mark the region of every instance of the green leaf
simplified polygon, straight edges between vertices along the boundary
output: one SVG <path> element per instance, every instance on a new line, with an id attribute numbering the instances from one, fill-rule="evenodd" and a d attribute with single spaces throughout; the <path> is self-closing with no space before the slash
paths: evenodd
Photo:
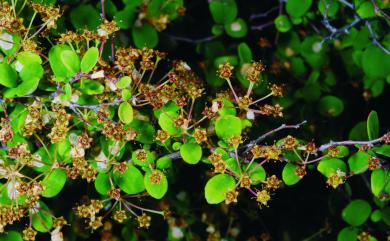
<path id="1" fill-rule="evenodd" d="M 115 14 L 114 18 L 119 28 L 120 27 L 122 29 L 129 29 L 132 25 L 134 21 L 136 14 L 135 16 L 137 9 L 134 7 L 130 6 L 126 6 L 123 10 L 119 11 Z"/>
<path id="2" fill-rule="evenodd" d="M 29 81 L 33 79 L 37 79 L 39 81 L 42 77 L 44 73 L 44 70 L 40 63 L 35 62 L 31 62 L 33 63 L 26 64 L 20 72 L 20 77 L 22 80 L 23 81 Z"/>
<path id="3" fill-rule="evenodd" d="M 51 48 L 48 55 L 50 66 L 55 76 L 59 78 L 63 78 L 68 77 L 68 71 L 62 61 L 61 54 L 62 52 L 67 50 L 71 50 L 71 49 L 68 45 L 60 44 L 61 45 L 56 45 Z"/>
<path id="4" fill-rule="evenodd" d="M 251 179 L 253 185 L 255 185 L 259 184 L 264 181 L 265 181 L 266 177 L 266 172 L 263 166 L 258 165 L 258 163 L 254 162 L 250 167 L 248 171 L 250 179 Z M 235 169 L 230 169 L 237 172 L 238 174 L 239 172 L 237 162 L 233 157 L 230 161 L 235 163 L 236 164 L 234 167 L 231 163 L 227 166 L 233 166 L 233 168 Z M 228 162 L 227 160 L 226 162 Z"/>
<path id="5" fill-rule="evenodd" d="M 98 48 L 94 47 L 90 47 L 85 53 L 82 59 L 80 64 L 81 70 L 82 72 L 87 73 L 93 69 L 93 68 L 96 64 L 99 58 L 99 52 Z"/>
<path id="6" fill-rule="evenodd" d="M 116 86 L 120 89 L 124 89 L 128 87 L 129 87 L 132 82 L 132 78 L 128 76 L 125 76 L 121 78 L 117 81 Z"/>
<path id="7" fill-rule="evenodd" d="M 369 139 L 370 140 L 372 140 L 378 138 L 379 134 L 379 120 L 378 115 L 376 111 L 371 111 L 368 117 L 367 122 L 367 131 Z"/>
<path id="8" fill-rule="evenodd" d="M 50 230 L 53 226 L 53 219 L 49 209 L 46 204 L 41 201 L 39 201 L 38 205 L 39 209 L 35 210 L 35 213 L 32 214 L 32 225 L 34 229 L 40 232 L 45 233 L 50 231 Z"/>
<path id="9" fill-rule="evenodd" d="M 370 217 L 371 221 L 376 222 L 382 221 L 381 220 L 382 218 L 382 214 L 380 210 L 378 209 L 376 210 L 375 210 L 372 212 Z"/>
<path id="10" fill-rule="evenodd" d="M 8 64 L 4 61 L 5 62 L 0 63 L 0 85 L 10 88 L 16 87 L 17 83 L 16 82 L 17 78 L 17 74 L 15 70 Z"/>
<path id="11" fill-rule="evenodd" d="M 235 19 L 236 19 L 238 11 L 237 6 L 235 0 L 211 0 L 209 4 L 209 8 L 212 16 L 215 22 L 219 24 L 227 24 L 231 22 Z"/>
<path id="12" fill-rule="evenodd" d="M 191 143 L 187 142 L 180 147 L 180 154 L 183 160 L 189 164 L 196 164 L 201 160 L 202 154 L 202 149 L 200 145 L 196 143 Z"/>
<path id="13" fill-rule="evenodd" d="M 347 169 L 345 162 L 340 159 L 334 158 L 324 158 L 324 159 L 320 161 L 317 167 L 317 170 L 326 177 L 328 177 L 337 172 L 337 169 L 346 173 Z"/>
<path id="14" fill-rule="evenodd" d="M 84 93 L 88 95 L 93 95 L 102 94 L 104 91 L 104 86 L 99 82 L 95 80 L 87 79 L 86 80 L 82 80 L 81 83 L 80 90 Z"/>
<path id="15" fill-rule="evenodd" d="M 111 184 L 109 178 L 109 174 L 107 173 L 100 172 L 96 177 L 95 181 L 94 182 L 95 189 L 98 190 L 96 191 L 102 195 L 107 196 L 109 191 L 111 188 Z"/>
<path id="16" fill-rule="evenodd" d="M 231 37 L 235 38 L 239 38 L 243 37 L 247 34 L 248 30 L 247 24 L 246 23 L 243 19 L 239 18 L 238 17 L 235 21 L 228 23 L 225 24 L 224 27 L 226 31 L 227 34 Z"/>
<path id="17" fill-rule="evenodd" d="M 324 116 L 336 117 L 340 115 L 343 112 L 344 108 L 344 104 L 342 100 L 337 97 L 333 96 L 325 96 L 320 99 L 318 106 L 320 114 L 321 114 Z"/>
<path id="18" fill-rule="evenodd" d="M 128 124 L 132 122 L 133 118 L 133 109 L 131 105 L 131 104 L 126 101 L 127 102 L 123 102 L 119 105 L 118 112 L 119 119 L 120 119 L 122 123 Z"/>
<path id="19" fill-rule="evenodd" d="M 357 241 L 358 231 L 359 233 L 358 229 L 357 229 L 353 227 L 345 227 L 339 232 L 337 237 L 337 241 Z"/>
<path id="20" fill-rule="evenodd" d="M 382 192 L 386 193 L 385 194 L 384 196 L 390 194 L 390 173 L 388 170 L 378 169 L 376 170 L 374 170 L 371 175 L 371 188 L 372 192 L 376 197 L 381 198 L 382 198 Z"/>
<path id="21" fill-rule="evenodd" d="M 8 231 L 4 233 L 1 233 L 0 236 L 0 241 L 23 241 L 23 239 L 20 233 L 19 233 L 15 231 Z"/>
<path id="22" fill-rule="evenodd" d="M 233 136 L 240 136 L 241 134 L 242 129 L 241 124 L 241 119 L 235 116 L 229 115 L 225 115 L 218 118 L 215 123 L 215 128 L 217 136 L 222 139 L 226 139 L 229 138 Z"/>
<path id="23" fill-rule="evenodd" d="M 119 186 L 121 190 L 128 194 L 136 194 L 141 192 L 145 190 L 144 181 L 143 175 L 142 174 L 134 165 L 128 164 L 128 168 L 123 174 L 114 172 L 114 182 Z"/>
<path id="24" fill-rule="evenodd" d="M 289 15 L 295 18 L 299 18 L 303 16 L 310 8 L 312 4 L 312 0 L 288 0 L 286 4 L 286 10 Z"/>
<path id="25" fill-rule="evenodd" d="M 238 54 L 240 62 L 241 63 L 251 63 L 249 62 L 253 59 L 253 55 L 251 50 L 248 44 L 247 44 L 243 42 L 238 45 Z"/>
<path id="26" fill-rule="evenodd" d="M 358 152 L 354 154 L 348 159 L 348 161 L 349 167 L 351 172 L 352 172 L 355 174 L 359 174 L 365 172 L 368 168 L 368 161 L 370 157 L 370 155 L 365 152 Z"/>
<path id="27" fill-rule="evenodd" d="M 139 149 L 132 153 L 132 159 L 135 164 L 144 167 L 149 167 L 149 165 L 153 163 L 155 159 L 155 157 L 154 153 L 150 152 L 149 150 Z M 146 152 L 143 154 L 146 154 L 146 158 L 147 159 L 143 160 L 138 159 L 139 152 Z"/>
<path id="28" fill-rule="evenodd" d="M 367 201 L 361 199 L 357 199 L 352 201 L 342 210 L 342 217 L 344 221 L 353 226 L 359 226 L 365 223 L 368 218 L 369 218 L 371 211 L 371 207 Z"/>
<path id="29" fill-rule="evenodd" d="M 297 183 L 301 180 L 301 177 L 297 176 L 295 173 L 297 168 L 299 168 L 300 167 L 296 165 L 291 163 L 287 163 L 284 167 L 282 173 L 282 178 L 285 184 L 288 185 L 293 185 Z"/>
<path id="30" fill-rule="evenodd" d="M 144 183 L 146 190 L 149 194 L 151 196 L 156 199 L 160 199 L 164 196 L 168 189 L 168 182 L 166 177 L 164 173 L 158 170 L 156 170 L 152 172 L 147 172 L 144 177 Z M 161 180 L 157 181 L 154 179 L 159 179 Z M 156 183 L 153 183 L 153 179 Z"/>
<path id="31" fill-rule="evenodd" d="M 43 193 L 42 191 L 42 196 L 47 198 L 51 198 L 58 195 L 58 194 L 63 188 L 66 182 L 67 178 L 66 172 L 64 170 L 60 169 L 55 169 L 47 175 L 42 181 L 42 185 L 44 189 Z"/>
<path id="32" fill-rule="evenodd" d="M 390 145 L 385 144 L 377 147 L 375 147 L 371 148 L 371 150 L 377 154 L 383 155 L 387 157 L 390 157 Z"/>
<path id="33" fill-rule="evenodd" d="M 386 78 L 390 73 L 390 56 L 385 53 L 384 51 L 377 47 L 373 45 L 372 45 L 366 49 L 363 54 L 362 59 L 362 64 L 363 70 L 366 75 L 370 77 L 377 78 Z"/>
<path id="34" fill-rule="evenodd" d="M 178 114 L 176 112 L 168 111 L 166 112 L 161 113 L 158 119 L 158 122 L 161 128 L 169 134 L 169 135 L 174 136 L 180 135 L 182 133 L 182 129 L 176 126 L 174 122 L 174 121 L 178 116 Z"/>
<path id="35" fill-rule="evenodd" d="M 326 10 L 325 6 L 325 2 L 323 1 L 318 1 L 318 8 L 321 14 L 323 14 L 327 13 L 327 16 L 331 17 L 335 16 L 338 11 L 340 6 L 337 0 L 327 0 L 326 3 L 327 5 L 328 3 L 328 9 Z"/>
<path id="36" fill-rule="evenodd" d="M 227 174 L 218 174 L 207 181 L 205 188 L 205 195 L 206 201 L 210 204 L 217 204 L 223 202 L 225 199 L 225 193 L 229 191 L 234 189 L 236 184 L 235 179 L 231 176 Z"/>
<path id="37" fill-rule="evenodd" d="M 145 24 L 141 26 L 135 26 L 132 30 L 132 35 L 134 43 L 137 48 L 141 48 L 145 47 L 149 48 L 153 48 L 157 46 L 159 40 L 157 32 L 150 24 Z"/>
<path id="38" fill-rule="evenodd" d="M 99 13 L 92 5 L 88 4 L 89 5 L 80 5 L 72 10 L 70 13 L 70 18 L 71 22 L 75 28 L 81 30 L 86 28 L 90 30 L 96 30 L 100 24 L 101 22 L 101 18 Z"/>
<path id="39" fill-rule="evenodd" d="M 76 75 L 80 69 L 80 59 L 77 53 L 72 50 L 62 50 L 61 53 L 60 57 L 62 62 L 67 70 L 67 77 L 72 77 Z"/>
<path id="40" fill-rule="evenodd" d="M 274 21 L 275 26 L 278 31 L 284 33 L 290 31 L 292 27 L 292 25 L 289 19 L 286 15 L 279 15 Z"/>
<path id="41" fill-rule="evenodd" d="M 162 170 L 170 168 L 172 165 L 172 159 L 168 157 L 164 156 L 160 158 L 156 161 L 156 168 L 160 170 Z"/>
<path id="42" fill-rule="evenodd" d="M 10 32 L 2 30 L 0 33 L 0 48 L 3 53 L 8 56 L 12 55 L 13 54 L 19 49 L 20 45 L 21 39 L 18 35 L 10 33 Z"/>

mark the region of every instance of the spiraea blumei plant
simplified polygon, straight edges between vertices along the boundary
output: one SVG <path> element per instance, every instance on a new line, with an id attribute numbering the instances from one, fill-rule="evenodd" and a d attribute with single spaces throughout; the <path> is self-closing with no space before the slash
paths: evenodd
<path id="1" fill-rule="evenodd" d="M 0 133 L 0 240 L 27 241 L 50 239 L 54 241 L 67 240 L 68 229 L 76 233 L 87 230 L 85 240 L 92 233 L 99 233 L 102 240 L 121 240 L 114 231 L 116 227 L 126 226 L 122 240 L 136 240 L 145 229 L 153 229 L 154 220 L 165 220 L 169 227 L 168 240 L 183 240 L 186 226 L 179 224 L 174 205 L 163 201 L 164 196 L 171 191 L 172 169 L 185 165 L 195 169 L 206 169 L 207 181 L 203 183 L 204 199 L 213 208 L 222 207 L 227 209 L 239 206 L 242 199 L 257 203 L 259 213 L 271 206 L 280 189 L 295 185 L 310 173 L 323 175 L 323 185 L 335 191 L 348 184 L 349 180 L 360 175 L 369 176 L 370 197 L 366 199 L 353 199 L 342 209 L 341 216 L 345 222 L 337 235 L 339 240 L 377 240 L 372 232 L 388 235 L 380 225 L 389 225 L 390 174 L 385 159 L 390 157 L 390 133 L 380 133 L 378 114 L 373 110 L 366 121 L 368 140 L 333 141 L 322 144 L 296 137 L 307 122 L 277 125 L 252 140 L 249 135 L 264 118 L 279 119 L 283 117 L 283 106 L 271 100 L 283 97 L 287 84 L 264 83 L 263 76 L 268 70 L 263 62 L 251 59 L 252 55 L 245 45 L 240 45 L 240 69 L 228 58 L 219 61 L 212 74 L 227 88 L 211 94 L 207 85 L 185 61 L 168 59 L 167 53 L 151 48 L 156 45 L 155 32 L 164 30 L 169 21 L 184 13 L 182 3 L 153 8 L 145 2 L 134 5 L 139 10 L 132 33 L 136 47 L 119 47 L 114 37 L 120 29 L 130 28 L 122 18 L 127 18 L 126 8 L 108 20 L 104 0 L 100 6 L 99 22 L 87 18 L 80 23 L 73 19 L 80 17 L 73 9 L 72 25 L 81 24 L 77 30 L 58 31 L 63 10 L 55 5 L 45 3 L 13 0 L 0 3 L 0 93 L 1 126 Z M 69 202 L 72 187 L 86 192 L 64 212 L 56 213 L 58 202 Z M 226 24 L 225 29 L 231 37 L 241 37 L 244 33 L 234 32 L 242 22 L 238 19 L 235 23 Z M 221 240 L 221 233 L 210 224 L 207 240 Z M 245 81 L 245 87 L 235 84 L 237 72 Z M 265 84 L 265 95 L 259 95 L 254 89 Z M 279 16 L 276 24 L 279 29 L 285 26 Z M 96 24 L 96 30 L 81 29 L 90 25 Z M 276 168 L 280 171 L 275 173 L 267 168 Z M 261 240 L 270 240 L 265 233 Z M 229 240 L 236 240 L 233 232 Z M 104 57 L 103 51 L 108 51 L 108 56 Z M 211 10 L 219 6 L 210 5 Z"/>

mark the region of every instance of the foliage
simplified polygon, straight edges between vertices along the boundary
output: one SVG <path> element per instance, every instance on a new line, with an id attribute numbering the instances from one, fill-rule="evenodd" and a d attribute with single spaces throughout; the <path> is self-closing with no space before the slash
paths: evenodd
<path id="1" fill-rule="evenodd" d="M 62 3 L 51 0 L 18 1 L 11 0 L 0 2 L 0 143 L 0 240 L 136 240 L 155 238 L 171 240 L 257 240 L 255 233 L 241 234 L 239 228 L 245 229 L 246 221 L 236 222 L 234 212 L 249 207 L 250 213 L 241 213 L 237 219 L 259 218 L 288 189 L 296 190 L 313 176 L 320 179 L 311 186 L 313 190 L 328 186 L 330 211 L 336 224 L 332 231 L 327 225 L 305 240 L 311 240 L 327 233 L 336 240 L 380 240 L 387 237 L 390 224 L 390 189 L 388 159 L 390 155 L 390 133 L 385 130 L 376 111 L 371 111 L 365 120 L 353 126 L 345 124 L 350 130 L 348 139 L 344 133 L 332 136 L 338 127 L 327 128 L 324 134 L 313 127 L 318 119 L 330 121 L 343 117 L 353 101 L 339 93 L 341 75 L 332 66 L 332 59 L 336 54 L 343 65 L 348 79 L 356 79 L 366 101 L 381 96 L 390 77 L 389 35 L 381 26 L 388 26 L 389 17 L 386 13 L 389 3 L 372 1 L 302 0 L 274 1 L 266 12 L 246 17 L 240 12 L 242 5 L 234 0 L 211 0 L 205 5 L 214 24 L 208 27 L 213 36 L 195 40 L 186 37 L 170 36 L 168 25 L 181 21 L 186 10 L 182 0 L 123 1 L 119 3 L 108 0 L 84 2 L 68 0 Z M 156 49 L 164 47 L 164 34 L 175 43 L 185 42 L 196 45 L 195 52 L 204 59 L 199 68 L 182 60 L 171 60 L 166 53 Z M 277 32 L 274 47 L 266 37 L 259 40 L 261 49 L 271 49 L 274 57 L 256 62 L 258 54 L 248 39 L 251 34 L 273 26 Z M 268 23 L 253 26 L 253 21 L 270 18 Z M 260 240 L 270 240 L 270 234 L 266 231 L 260 235 Z M 317 29 L 315 18 L 319 18 L 324 29 Z M 296 82 L 277 81 L 284 75 Z M 357 179 L 363 179 L 363 185 L 354 185 Z M 168 225 L 158 227 L 165 219 Z M 341 137 L 346 141 L 330 141 Z"/>

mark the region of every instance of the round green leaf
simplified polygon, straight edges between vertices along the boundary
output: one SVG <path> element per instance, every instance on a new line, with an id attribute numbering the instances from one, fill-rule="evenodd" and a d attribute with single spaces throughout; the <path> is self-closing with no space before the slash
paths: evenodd
<path id="1" fill-rule="evenodd" d="M 93 68 L 96 64 L 99 58 L 99 52 L 98 48 L 94 47 L 90 47 L 85 53 L 82 59 L 80 64 L 81 70 L 82 72 L 87 73 L 93 69 Z"/>
<path id="2" fill-rule="evenodd" d="M 40 63 L 34 62 L 32 62 L 23 67 L 23 68 L 20 72 L 20 77 L 22 80 L 23 81 L 28 81 L 33 79 L 37 79 L 39 81 L 42 77 L 44 73 L 44 70 Z"/>
<path id="3" fill-rule="evenodd" d="M 368 161 L 370 157 L 370 155 L 365 152 L 358 152 L 354 154 L 348 159 L 348 161 L 349 167 L 351 172 L 352 172 L 355 174 L 359 174 L 365 172 L 368 168 Z"/>
<path id="4" fill-rule="evenodd" d="M 368 218 L 369 218 L 371 211 L 371 207 L 367 201 L 361 199 L 357 199 L 352 201 L 342 210 L 342 217 L 344 221 L 353 226 L 359 226 L 365 223 Z"/>
<path id="5" fill-rule="evenodd" d="M 180 147 L 180 153 L 183 160 L 189 164 L 196 164 L 201 160 L 202 154 L 202 149 L 200 145 L 196 143 L 189 143 L 187 142 Z"/>
<path id="6" fill-rule="evenodd" d="M 240 118 L 230 115 L 225 115 L 218 118 L 215 123 L 215 128 L 217 136 L 222 139 L 226 139 L 231 137 L 233 136 L 237 136 L 241 135 L 241 130 L 242 130 Z"/>
<path id="7" fill-rule="evenodd" d="M 182 129 L 176 126 L 174 122 L 174 121 L 178 116 L 179 115 L 175 112 L 170 111 L 166 112 L 161 113 L 158 119 L 158 122 L 161 128 L 165 131 L 170 135 L 172 136 L 176 136 L 182 133 Z"/>
<path id="8" fill-rule="evenodd" d="M 60 169 L 55 169 L 47 175 L 43 180 L 42 185 L 44 189 L 42 196 L 47 198 L 51 198 L 57 195 L 63 188 L 66 182 L 67 178 L 66 172 L 64 170 Z"/>
<path id="9" fill-rule="evenodd" d="M 0 234 L 0 241 L 23 241 L 23 239 L 20 233 L 19 233 L 15 231 L 7 231 L 7 232 Z"/>
<path id="10" fill-rule="evenodd" d="M 121 78 L 117 81 L 116 86 L 120 89 L 124 89 L 128 87 L 129 87 L 132 82 L 132 78 L 128 76 L 125 76 Z"/>
<path id="11" fill-rule="evenodd" d="M 357 241 L 358 229 L 357 229 L 353 227 L 345 227 L 339 232 L 337 237 L 337 241 Z"/>
<path id="12" fill-rule="evenodd" d="M 153 153 L 148 150 L 141 149 L 134 151 L 132 154 L 132 159 L 136 165 L 142 166 L 145 167 L 149 167 L 149 165 L 153 163 L 155 159 L 155 157 L 154 153 Z M 139 152 L 143 151 L 141 152 L 145 151 L 146 153 L 146 160 L 139 160 L 137 157 Z"/>
<path id="13" fill-rule="evenodd" d="M 227 174 L 218 174 L 210 179 L 206 184 L 205 189 L 205 195 L 206 201 L 210 204 L 217 204 L 223 202 L 225 199 L 225 193 L 229 191 L 234 189 L 236 184 L 235 179 L 231 176 Z"/>
<path id="14" fill-rule="evenodd" d="M 128 125 L 135 130 L 137 134 L 136 139 L 136 141 L 140 142 L 144 144 L 150 144 L 154 143 L 154 140 L 155 130 L 152 124 L 149 123 L 149 122 L 136 119 L 135 119 Z"/>
<path id="15" fill-rule="evenodd" d="M 327 0 L 326 3 L 327 5 L 328 3 L 328 7 L 327 12 L 325 6 L 325 2 L 323 1 L 318 1 L 318 8 L 321 14 L 325 14 L 325 11 L 327 14 L 327 16 L 331 17 L 335 16 L 337 12 L 339 9 L 339 4 L 337 0 Z"/>
<path id="16" fill-rule="evenodd" d="M 17 83 L 16 82 L 17 78 L 17 74 L 15 70 L 8 64 L 4 61 L 5 62 L 0 63 L 0 85 L 10 88 L 16 87 Z"/>
<path id="17" fill-rule="evenodd" d="M 147 172 L 144 177 L 144 183 L 146 190 L 149 194 L 151 196 L 156 199 L 160 199 L 164 196 L 168 189 L 168 182 L 166 177 L 164 173 L 160 171 L 156 170 L 152 172 Z M 152 182 L 153 176 L 151 175 L 159 175 L 160 177 L 160 182 L 158 183 L 154 183 Z"/>
<path id="18" fill-rule="evenodd" d="M 40 232 L 45 233 L 50 231 L 50 230 L 53 226 L 53 219 L 50 213 L 50 211 L 46 204 L 44 204 L 41 200 L 38 204 L 38 208 L 36 209 L 32 215 L 32 225 L 34 229 Z"/>
<path id="19" fill-rule="evenodd" d="M 119 119 L 120 119 L 122 123 L 129 124 L 133 119 L 133 109 L 131 105 L 131 104 L 126 101 L 127 102 L 123 102 L 119 105 L 118 112 Z"/>
<path id="20" fill-rule="evenodd" d="M 123 174 L 114 172 L 114 182 L 119 186 L 121 190 L 128 194 L 136 194 L 141 192 L 145 190 L 144 183 L 144 179 L 142 173 L 133 165 L 128 164 L 128 168 Z"/>
<path id="21" fill-rule="evenodd" d="M 310 8 L 312 4 L 312 0 L 288 0 L 286 4 L 286 10 L 289 15 L 295 18 L 299 18 L 303 16 Z"/>
<path id="22" fill-rule="evenodd" d="M 156 30 L 149 24 L 145 24 L 141 26 L 135 26 L 132 30 L 132 35 L 134 43 L 137 48 L 141 48 L 145 47 L 150 48 L 154 48 L 158 43 L 158 35 Z"/>
<path id="23" fill-rule="evenodd" d="M 239 38 L 243 37 L 247 34 L 248 30 L 247 24 L 246 23 L 243 19 L 239 18 L 234 21 L 229 23 L 226 23 L 224 27 L 225 27 L 226 33 L 231 37 L 235 38 Z"/>
<path id="24" fill-rule="evenodd" d="M 378 209 L 376 210 L 374 210 L 371 214 L 370 218 L 373 222 L 377 222 L 381 221 L 382 217 L 382 212 Z"/>
<path id="25" fill-rule="evenodd" d="M 107 173 L 100 172 L 96 177 L 96 178 L 94 182 L 95 190 L 96 188 L 97 192 L 101 194 L 106 196 L 111 188 L 111 184 L 109 178 L 109 174 Z"/>
<path id="26" fill-rule="evenodd" d="M 289 19 L 286 15 L 279 15 L 274 21 L 275 26 L 278 31 L 284 33 L 289 31 L 292 27 L 292 25 Z"/>
<path id="27" fill-rule="evenodd" d="M 293 185 L 300 181 L 301 179 L 301 177 L 297 176 L 295 173 L 296 170 L 299 166 L 296 165 L 291 163 L 287 163 L 284 167 L 282 173 L 282 178 L 285 184 L 288 185 Z"/>
<path id="28" fill-rule="evenodd" d="M 378 115 L 376 111 L 371 111 L 367 119 L 367 131 L 369 139 L 370 140 L 372 140 L 378 138 L 379 134 L 379 120 Z"/>
<path id="29" fill-rule="evenodd" d="M 334 158 L 326 158 L 322 160 L 321 160 L 318 165 L 317 168 L 318 171 L 325 176 L 328 177 L 337 172 L 337 170 L 339 170 L 345 172 L 347 171 L 347 167 L 345 163 L 345 162 L 340 159 Z"/>
<path id="30" fill-rule="evenodd" d="M 319 112 L 324 116 L 336 117 L 340 115 L 343 111 L 344 109 L 344 105 L 342 100 L 337 97 L 333 96 L 325 96 L 320 99 L 318 106 Z"/>

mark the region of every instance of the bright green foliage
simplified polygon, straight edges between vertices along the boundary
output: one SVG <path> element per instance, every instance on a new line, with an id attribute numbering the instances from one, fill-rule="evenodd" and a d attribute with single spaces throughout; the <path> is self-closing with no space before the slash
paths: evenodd
<path id="1" fill-rule="evenodd" d="M 11 88 L 16 86 L 17 75 L 15 70 L 11 68 L 12 67 L 8 64 L 4 62 L 2 63 L 0 63 L 0 84 L 6 87 L 7 87 Z"/>
<path id="2" fill-rule="evenodd" d="M 59 169 L 55 169 L 47 175 L 42 181 L 42 186 L 43 184 L 44 190 L 42 196 L 49 198 L 56 196 L 63 188 L 67 180 L 66 172 L 63 170 Z"/>
<path id="3" fill-rule="evenodd" d="M 369 217 L 371 213 L 371 207 L 368 202 L 364 200 L 358 199 L 352 201 L 343 209 L 342 213 L 342 217 L 344 221 L 353 226 L 359 226 L 365 223 L 365 222 Z"/>
<path id="4" fill-rule="evenodd" d="M 328 177 L 337 172 L 338 170 L 344 172 L 344 174 L 347 170 L 347 167 L 344 161 L 340 159 L 334 158 L 326 158 L 322 160 L 318 163 L 317 170 L 325 176 Z"/>
<path id="5" fill-rule="evenodd" d="M 378 138 L 379 134 L 379 120 L 378 115 L 376 111 L 371 111 L 368 117 L 367 122 L 367 130 L 369 139 L 372 140 Z"/>
<path id="6" fill-rule="evenodd" d="M 141 192 L 145 190 L 144 182 L 144 178 L 141 172 L 133 165 L 129 164 L 127 170 L 122 174 L 114 172 L 113 175 L 115 184 L 119 186 L 121 190 L 128 194 L 136 194 Z"/>
<path id="7" fill-rule="evenodd" d="M 180 154 L 184 161 L 188 163 L 189 164 L 196 164 L 201 160 L 202 154 L 202 149 L 200 145 L 196 143 L 193 143 L 187 142 L 180 147 Z"/>
<path id="8" fill-rule="evenodd" d="M 293 185 L 300 181 L 301 179 L 302 178 L 296 175 L 296 170 L 298 167 L 298 166 L 291 163 L 287 163 L 283 169 L 282 176 L 282 178 L 285 184 L 288 185 Z"/>
<path id="9" fill-rule="evenodd" d="M 217 204 L 223 202 L 225 199 L 225 193 L 235 188 L 235 182 L 234 178 L 229 175 L 225 174 L 220 174 L 211 178 L 206 184 L 205 189 L 205 193 L 206 201 L 210 204 Z"/>
<path id="10" fill-rule="evenodd" d="M 144 177 L 144 185 L 146 190 L 153 198 L 160 199 L 164 196 L 168 189 L 168 182 L 166 177 L 164 173 L 160 171 L 156 170 L 151 172 L 147 172 Z"/>
<path id="11" fill-rule="evenodd" d="M 225 115 L 218 118 L 215 124 L 215 128 L 217 136 L 222 139 L 228 139 L 229 137 L 242 135 L 241 134 L 241 120 L 237 117 L 230 115 Z"/>
<path id="12" fill-rule="evenodd" d="M 370 157 L 370 155 L 364 152 L 358 152 L 354 154 L 348 159 L 348 162 L 350 171 L 354 173 L 355 174 L 359 174 L 365 172 L 368 168 L 368 161 Z"/>
<path id="13" fill-rule="evenodd" d="M 99 50 L 95 47 L 90 47 L 85 53 L 82 59 L 81 60 L 80 67 L 82 72 L 87 73 L 93 69 L 93 68 L 96 64 L 99 58 Z"/>
<path id="14" fill-rule="evenodd" d="M 389 178 L 390 178 L 388 170 L 384 170 L 380 169 L 378 170 L 374 170 L 371 175 L 371 188 L 372 192 L 376 197 L 381 198 L 386 196 L 386 194 L 389 195 L 390 191 L 390 185 Z"/>
<path id="15" fill-rule="evenodd" d="M 39 209 L 35 212 L 32 215 L 32 225 L 34 229 L 40 232 L 48 232 L 53 226 L 53 219 L 49 209 L 46 204 L 41 201 L 38 204 Z"/>
<path id="16" fill-rule="evenodd" d="M 279 32 L 283 32 L 281 33 L 288 32 L 292 27 L 292 25 L 289 19 L 286 15 L 279 15 L 274 21 L 275 26 Z"/>
<path id="17" fill-rule="evenodd" d="M 286 6 L 286 10 L 289 15 L 295 18 L 297 18 L 301 17 L 310 9 L 312 2 L 312 0 L 288 0 Z"/>
<path id="18" fill-rule="evenodd" d="M 107 195 L 109 191 L 111 188 L 111 184 L 109 178 L 109 174 L 105 173 L 99 173 L 96 178 L 94 182 L 94 184 L 96 191 L 102 195 Z"/>
<path id="19" fill-rule="evenodd" d="M 133 118 L 133 109 L 130 103 L 126 101 L 127 102 L 123 102 L 119 105 L 118 112 L 119 119 L 125 124 L 128 124 L 132 122 Z"/>

